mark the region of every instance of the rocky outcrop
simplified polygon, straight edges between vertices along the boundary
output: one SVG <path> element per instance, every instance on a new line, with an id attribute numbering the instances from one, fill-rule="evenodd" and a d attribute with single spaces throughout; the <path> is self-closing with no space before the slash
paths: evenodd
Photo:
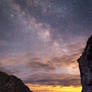
<path id="1" fill-rule="evenodd" d="M 87 44 L 81 56 L 78 60 L 80 72 L 81 80 L 82 88 L 82 92 L 92 92 L 92 36 L 88 39 Z"/>
<path id="2" fill-rule="evenodd" d="M 28 87 L 25 85 L 24 84 L 21 80 L 16 77 L 12 75 L 9 75 L 3 72 L 0 72 L 0 92 L 33 92 L 31 91 L 30 91 Z"/>

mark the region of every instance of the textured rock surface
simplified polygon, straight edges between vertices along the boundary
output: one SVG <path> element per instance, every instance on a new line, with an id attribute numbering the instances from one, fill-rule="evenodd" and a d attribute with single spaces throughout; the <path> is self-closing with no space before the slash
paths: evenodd
<path id="1" fill-rule="evenodd" d="M 33 92 L 31 91 L 30 91 L 28 87 L 24 85 L 24 84 L 21 80 L 16 77 L 12 75 L 9 75 L 3 72 L 0 72 L 0 92 Z"/>
<path id="2" fill-rule="evenodd" d="M 92 36 L 88 39 L 87 44 L 85 48 L 83 53 L 82 54 L 82 55 L 78 60 L 80 72 L 81 80 L 82 88 L 82 92 L 92 92 Z"/>

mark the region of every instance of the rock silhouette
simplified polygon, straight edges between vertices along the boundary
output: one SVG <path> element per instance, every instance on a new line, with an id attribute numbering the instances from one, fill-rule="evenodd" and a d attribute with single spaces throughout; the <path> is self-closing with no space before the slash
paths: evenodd
<path id="1" fill-rule="evenodd" d="M 31 91 L 30 91 L 28 87 L 25 85 L 24 84 L 21 80 L 16 77 L 12 75 L 9 75 L 3 72 L 0 72 L 0 92 L 33 92 Z"/>
<path id="2" fill-rule="evenodd" d="M 80 72 L 81 80 L 82 88 L 82 92 L 92 92 L 92 36 L 88 39 L 87 44 L 81 56 L 78 60 Z"/>

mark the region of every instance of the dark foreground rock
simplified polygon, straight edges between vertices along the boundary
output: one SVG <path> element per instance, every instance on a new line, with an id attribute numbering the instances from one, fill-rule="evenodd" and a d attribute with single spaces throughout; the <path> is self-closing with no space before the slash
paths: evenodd
<path id="1" fill-rule="evenodd" d="M 0 92 L 33 92 L 31 91 L 30 91 L 28 87 L 25 85 L 24 84 L 21 80 L 16 77 L 12 75 L 9 75 L 3 72 L 0 72 Z"/>
<path id="2" fill-rule="evenodd" d="M 92 36 L 88 39 L 87 44 L 85 48 L 83 53 L 82 54 L 82 55 L 78 60 L 80 72 L 81 80 L 82 88 L 82 92 L 92 92 Z"/>

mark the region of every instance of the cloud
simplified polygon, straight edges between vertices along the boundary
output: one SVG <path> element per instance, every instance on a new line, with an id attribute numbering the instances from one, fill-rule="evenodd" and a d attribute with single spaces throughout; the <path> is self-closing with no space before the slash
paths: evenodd
<path id="1" fill-rule="evenodd" d="M 77 59 L 80 55 L 84 46 L 82 47 L 83 43 L 81 46 L 80 43 L 67 45 L 60 47 L 60 44 L 56 42 L 52 42 L 54 45 L 51 46 L 52 50 L 54 53 L 49 57 L 46 56 L 51 54 L 51 51 L 48 50 L 47 53 L 49 53 L 44 57 L 40 55 L 37 55 L 37 53 L 30 53 L 24 52 L 17 53 L 19 52 L 12 54 L 14 53 L 7 54 L 5 58 L 0 59 L 0 61 L 3 66 L 3 68 L 17 76 L 22 79 L 26 82 L 29 83 L 29 82 L 34 84 L 38 83 L 36 84 L 53 85 L 62 85 L 64 86 L 77 85 L 75 86 L 79 85 L 80 80 L 78 76 L 79 76 L 79 73 L 77 61 L 76 61 Z M 56 53 L 56 52 L 53 51 L 56 51 L 61 53 L 61 56 Z M 57 55 L 52 55 L 55 53 Z M 66 74 L 68 75 L 63 75 Z"/>
<path id="2" fill-rule="evenodd" d="M 53 74 L 43 73 L 41 74 L 42 73 L 38 74 L 36 77 L 36 75 L 32 75 L 27 82 L 27 79 L 26 82 L 33 84 L 46 85 L 54 85 L 67 86 L 80 86 L 80 77 L 77 75 L 61 74 Z M 44 75 L 45 75 L 45 76 L 44 77 Z M 38 76 L 39 76 L 39 77 L 38 78 Z"/>
<path id="3" fill-rule="evenodd" d="M 40 62 L 30 62 L 31 69 L 32 68 L 36 67 L 34 68 L 36 69 L 40 69 L 44 70 L 45 69 L 46 71 L 50 70 L 48 71 L 53 70 L 56 68 L 52 66 L 51 65 Z"/>
<path id="4" fill-rule="evenodd" d="M 67 47 L 72 43 L 69 42 L 73 42 L 72 44 L 74 44 L 76 43 L 76 48 L 73 48 L 72 52 L 76 52 L 78 48 L 77 47 L 78 44 L 82 43 L 83 40 L 78 43 L 77 42 L 78 40 L 86 38 L 83 35 L 80 39 L 80 37 L 74 37 L 72 40 L 72 37 L 68 36 L 65 33 L 63 36 L 63 29 L 61 29 L 61 33 L 59 32 L 58 27 L 56 28 L 53 27 L 48 23 L 41 21 L 41 17 L 39 22 L 38 20 L 39 19 L 35 17 L 36 14 L 33 15 L 34 12 L 37 12 L 36 10 L 43 9 L 40 12 L 42 12 L 46 9 L 47 12 L 48 8 L 51 10 L 48 11 L 54 11 L 50 9 L 52 6 L 55 12 L 56 11 L 61 12 L 59 11 L 60 9 L 62 13 L 62 11 L 63 5 L 64 4 L 65 4 L 65 8 L 68 3 L 64 3 L 63 1 L 57 2 L 59 1 L 52 2 L 48 0 L 46 1 L 42 1 L 41 3 L 41 0 L 37 1 L 31 0 L 19 0 L 21 1 L 15 0 L 11 0 L 9 5 L 14 9 L 12 11 L 10 8 L 11 14 L 15 15 L 13 16 L 14 22 L 16 18 L 16 27 L 14 35 L 8 49 L 10 52 L 14 52 L 29 51 L 36 52 L 41 56 L 46 57 L 61 56 L 71 54 L 71 48 Z M 72 4 L 73 3 L 69 3 L 69 4 L 69 8 Z M 62 5 L 59 5 L 59 4 L 63 2 L 63 3 Z M 45 14 L 42 14 L 42 16 L 45 16 Z M 39 49 L 39 51 L 36 51 L 36 49 Z M 29 12 L 34 11 L 31 13 Z M 39 13 L 39 11 L 38 14 L 41 16 Z M 55 22 L 58 23 L 58 21 Z M 62 22 L 61 25 L 62 27 Z M 77 41 L 75 40 L 78 39 Z M 80 48 L 82 45 L 79 47 Z M 27 4 L 31 4 L 29 5 Z M 53 15 L 52 13 L 51 15 Z M 61 20 L 60 18 L 59 20 Z M 32 7 L 31 5 L 32 4 Z M 61 14 L 60 15 L 61 17 Z M 68 28 L 67 29 L 68 31 Z"/>
<path id="5" fill-rule="evenodd" d="M 83 33 L 91 31 L 84 28 L 87 27 L 81 24 L 87 24 L 86 20 L 84 20 L 85 12 L 83 14 L 83 19 L 81 23 L 80 19 L 81 21 L 81 14 L 74 10 L 76 10 L 76 9 L 80 10 L 80 8 L 78 8 L 79 4 L 80 3 L 75 3 L 78 1 L 77 0 L 72 2 L 68 1 L 65 4 L 65 1 L 59 1 L 55 0 L 55 2 L 51 2 L 52 0 L 24 0 L 9 0 L 9 2 L 4 0 L 4 2 L 7 2 L 8 6 L 8 13 L 6 15 L 8 14 L 9 18 L 13 20 L 15 24 L 14 30 L 10 30 L 10 32 L 8 28 L 8 35 L 7 35 L 5 30 L 2 34 L 4 34 L 6 39 L 9 37 L 8 42 L 8 44 L 3 39 L 0 43 L 2 45 L 8 45 L 8 48 L 4 49 L 7 51 L 0 59 L 0 63 L 1 62 L 3 68 L 7 70 L 26 81 L 34 83 L 52 85 L 66 85 L 64 86 L 73 85 L 79 85 L 79 74 L 77 61 L 76 61 L 79 57 L 83 49 L 84 48 L 87 35 L 85 34 L 86 36 L 82 35 L 80 35 L 83 29 Z M 64 77 L 64 74 L 68 74 L 66 75 Z M 13 32 L 12 34 L 10 33 Z"/>
<path id="6" fill-rule="evenodd" d="M 35 83 L 39 84 L 44 85 L 54 85 L 67 86 L 80 86 L 81 85 L 80 80 L 81 79 L 65 79 L 61 80 L 63 79 L 59 80 L 57 79 L 55 80 L 51 79 L 53 80 L 49 79 L 51 80 L 47 79 L 43 79 L 45 80 L 32 81 L 29 82 L 35 84 L 33 83 L 37 84 Z"/>
<path id="7" fill-rule="evenodd" d="M 14 53 L 16 54 L 11 53 L 9 56 L 9 54 L 4 58 L 0 59 L 0 61 L 3 66 L 3 68 L 9 71 L 15 75 L 23 79 L 24 81 L 29 80 L 30 76 L 32 79 L 32 75 L 34 80 L 35 79 L 38 79 L 38 81 L 42 79 L 44 79 L 46 78 L 46 74 L 43 74 L 43 76 L 42 77 L 37 74 L 39 74 L 43 73 L 47 73 L 47 74 L 49 77 L 49 78 L 53 79 L 56 75 L 60 74 L 62 75 L 64 74 L 79 75 L 78 65 L 76 60 L 80 55 L 80 51 L 75 53 L 71 53 L 71 55 L 66 55 L 55 57 L 54 56 L 50 58 L 40 57 L 33 57 L 35 56 L 31 54 L 33 53 L 25 53 L 27 52 L 21 53 Z M 50 74 L 55 74 L 55 76 L 50 76 L 48 75 L 52 75 Z M 37 78 L 33 77 L 36 76 Z M 57 78 L 59 78 L 58 76 Z M 40 77 L 41 79 L 39 79 Z M 62 76 L 61 77 L 62 79 Z"/>
<path id="8" fill-rule="evenodd" d="M 8 42 L 4 40 L 0 40 L 0 46 L 8 46 Z"/>
<path id="9" fill-rule="evenodd" d="M 92 8 L 90 4 L 90 0 L 83 0 L 85 1 L 81 0 L 82 1 L 74 0 L 76 1 L 72 0 L 66 2 L 66 0 L 59 1 L 55 0 L 54 1 L 50 0 L 34 0 L 36 1 L 32 0 L 19 0 L 21 1 L 15 0 L 16 4 L 20 6 L 22 10 L 26 11 L 29 14 L 35 18 L 36 18 L 37 21 L 40 22 L 48 24 L 54 28 L 57 29 L 57 32 L 53 32 L 54 37 L 58 35 L 62 35 L 64 32 L 64 36 L 67 37 L 67 35 L 69 35 L 74 34 L 71 36 L 75 37 L 77 35 L 78 36 L 82 36 L 80 35 L 84 36 L 85 35 L 84 32 L 84 30 L 87 36 L 90 35 L 91 31 L 90 30 L 91 30 L 91 26 L 89 21 L 91 17 L 91 13 L 88 11 Z M 88 32 L 89 31 L 89 34 Z M 75 33 L 76 31 L 76 34 Z"/>

